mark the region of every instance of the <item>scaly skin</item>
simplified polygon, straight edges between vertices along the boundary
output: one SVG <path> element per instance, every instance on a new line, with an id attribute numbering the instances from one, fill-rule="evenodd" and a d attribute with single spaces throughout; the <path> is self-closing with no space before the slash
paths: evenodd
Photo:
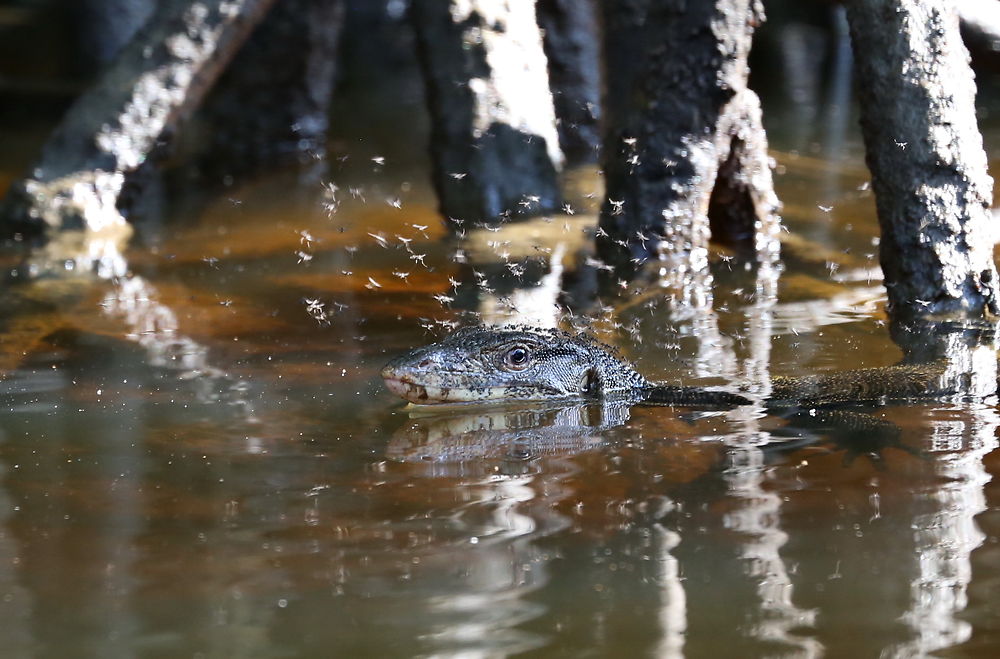
<path id="1" fill-rule="evenodd" d="M 589 337 L 545 329 L 525 327 L 467 327 L 436 343 L 414 350 L 390 362 L 381 373 L 389 390 L 416 404 L 500 401 L 541 401 L 577 398 L 596 398 L 631 401 L 638 404 L 728 408 L 752 403 L 749 399 L 738 394 L 695 387 L 679 387 L 648 382 L 612 348 Z M 770 409 L 819 408 L 854 403 L 874 403 L 940 396 L 956 393 L 942 385 L 944 370 L 938 363 L 853 370 L 798 378 L 772 377 L 773 391 L 765 403 Z"/>
<path id="2" fill-rule="evenodd" d="M 817 408 L 860 403 L 874 404 L 945 396 L 958 393 L 943 383 L 945 372 L 942 362 L 913 365 L 903 364 L 885 367 L 849 370 L 802 377 L 772 377 L 772 393 L 768 400 L 768 406 L 774 408 L 788 407 Z"/>
<path id="3" fill-rule="evenodd" d="M 609 348 L 591 339 L 555 331 L 530 328 L 504 328 L 470 327 L 459 330 L 438 343 L 414 350 L 390 362 L 381 373 L 390 390 L 412 402 L 425 404 L 497 400 L 544 400 L 571 397 L 605 397 L 619 395 L 630 396 L 649 388 L 650 384 Z M 516 362 L 515 350 L 523 350 L 526 361 L 522 364 Z"/>

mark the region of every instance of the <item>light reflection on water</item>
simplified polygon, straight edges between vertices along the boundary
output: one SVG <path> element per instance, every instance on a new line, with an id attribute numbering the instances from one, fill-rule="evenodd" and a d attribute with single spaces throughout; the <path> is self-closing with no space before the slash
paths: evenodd
<path id="1" fill-rule="evenodd" d="M 202 220 L 128 254 L 132 276 L 38 280 L 17 286 L 3 341 L 26 356 L 0 385 L 0 615 L 0 640 L 11 655 L 40 654 L 262 656 L 653 654 L 660 656 L 920 656 L 966 643 L 982 649 L 1000 641 L 982 586 L 997 583 L 1000 563 L 980 558 L 998 542 L 989 491 L 998 421 L 994 404 L 956 400 L 885 408 L 887 418 L 903 427 L 905 449 L 884 447 L 880 462 L 826 437 L 778 451 L 795 429 L 756 406 L 715 415 L 686 415 L 664 409 L 593 406 L 532 410 L 405 410 L 380 388 L 376 373 L 388 357 L 432 337 L 427 331 L 483 311 L 498 319 L 552 320 L 561 289 L 587 295 L 584 212 L 555 246 L 536 236 L 538 249 L 510 253 L 507 236 L 477 235 L 445 242 L 419 189 L 403 208 L 375 210 L 346 194 L 328 218 L 316 194 L 315 212 L 250 215 L 250 189 L 241 204 L 207 212 Z M 744 271 L 720 260 L 712 270 L 712 295 L 676 295 L 654 282 L 635 301 L 579 309 L 575 323 L 590 324 L 658 380 L 738 384 L 753 396 L 766 397 L 772 376 L 897 362 L 881 313 L 882 290 L 867 277 L 862 255 L 855 270 L 802 261 L 782 273 Z M 996 349 L 956 332 L 942 349 L 966 392 L 984 392 L 996 381 Z"/>

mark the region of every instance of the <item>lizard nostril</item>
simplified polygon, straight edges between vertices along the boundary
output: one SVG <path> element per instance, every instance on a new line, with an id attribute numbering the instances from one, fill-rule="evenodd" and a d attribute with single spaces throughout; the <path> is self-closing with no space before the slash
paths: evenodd
<path id="1" fill-rule="evenodd" d="M 419 362 L 418 367 L 423 368 L 428 367 L 431 363 L 431 359 L 423 359 L 423 360 Z"/>

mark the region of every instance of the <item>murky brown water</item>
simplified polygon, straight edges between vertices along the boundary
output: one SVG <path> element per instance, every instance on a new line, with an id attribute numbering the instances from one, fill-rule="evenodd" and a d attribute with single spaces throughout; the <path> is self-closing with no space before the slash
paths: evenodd
<path id="1" fill-rule="evenodd" d="M 287 174 L 225 192 L 207 204 L 173 199 L 164 225 L 144 224 L 114 267 L 130 269 L 128 277 L 52 276 L 9 286 L 3 303 L 0 441 L 0 645 L 5 656 L 565 656 L 994 656 L 1000 644 L 1000 498 L 996 400 L 896 406 L 879 411 L 903 428 L 902 443 L 881 448 L 835 441 L 752 410 L 698 418 L 655 407 L 422 411 L 407 409 L 382 389 L 376 372 L 390 356 L 431 339 L 447 322 L 511 318 L 571 322 L 558 291 L 584 291 L 586 195 L 597 187 L 592 176 L 579 176 L 579 214 L 455 240 L 444 237 L 423 171 L 379 166 L 357 145 L 322 180 L 300 186 Z M 769 376 L 895 363 L 902 353 L 889 338 L 874 255 L 877 230 L 852 123 L 846 141 L 811 143 L 774 133 L 786 222 L 801 244 L 789 252 L 776 285 L 717 255 L 712 302 L 699 308 L 673 306 L 655 284 L 571 318 L 616 344 L 653 379 L 731 384 L 766 394 Z M 954 341 L 953 358 L 977 360 L 986 381 L 996 373 L 991 341 Z M 19 254 L 6 253 L 4 267 L 19 268 Z"/>

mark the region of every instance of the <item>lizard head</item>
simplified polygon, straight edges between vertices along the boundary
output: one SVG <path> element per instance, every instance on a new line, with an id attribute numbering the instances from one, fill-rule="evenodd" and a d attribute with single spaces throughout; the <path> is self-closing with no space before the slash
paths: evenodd
<path id="1" fill-rule="evenodd" d="M 609 347 L 588 337 L 553 330 L 527 327 L 493 327 L 477 326 L 459 330 L 439 342 L 412 351 L 391 361 L 381 372 L 387 387 L 396 394 L 412 402 L 421 404 L 508 400 L 541 401 L 571 397 L 603 397 L 610 393 L 640 388 L 649 384 Z"/>

